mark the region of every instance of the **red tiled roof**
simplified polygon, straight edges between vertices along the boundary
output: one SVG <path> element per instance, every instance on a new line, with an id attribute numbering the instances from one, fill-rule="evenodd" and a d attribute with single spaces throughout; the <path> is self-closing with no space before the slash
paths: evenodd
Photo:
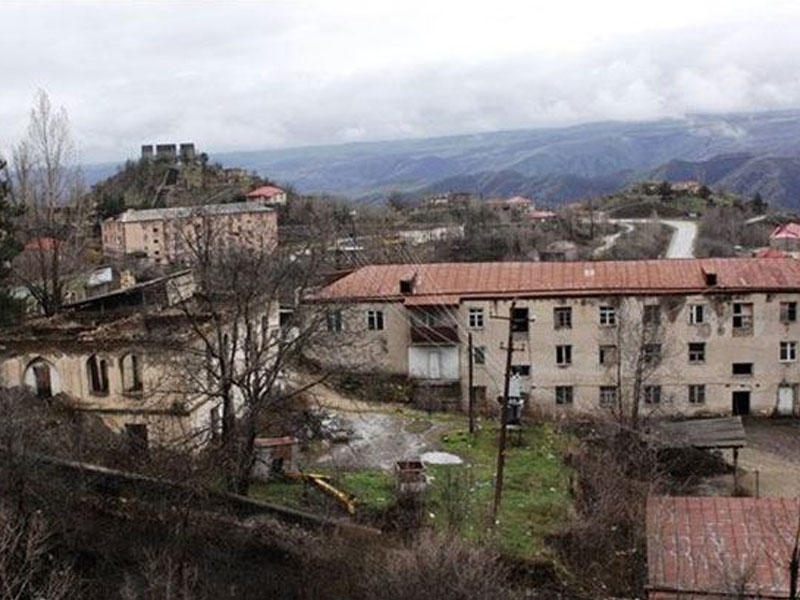
<path id="1" fill-rule="evenodd" d="M 246 197 L 251 198 L 270 198 L 285 193 L 285 191 L 279 187 L 266 185 L 259 187 L 246 194 Z"/>
<path id="2" fill-rule="evenodd" d="M 758 249 L 754 251 L 753 256 L 760 258 L 786 258 L 792 256 L 785 251 L 779 249 L 767 247 L 763 247 Z"/>
<path id="3" fill-rule="evenodd" d="M 699 293 L 714 291 L 734 292 L 763 291 L 800 291 L 800 261 L 793 259 L 722 258 L 718 259 L 672 259 L 637 261 L 450 263 L 375 265 L 365 266 L 323 288 L 312 300 L 401 300 L 399 281 L 416 271 L 413 294 L 404 296 L 409 299 L 417 296 L 500 297 L 536 297 L 585 295 Z M 712 287 L 706 286 L 705 273 L 717 273 L 717 284 Z"/>
<path id="4" fill-rule="evenodd" d="M 774 230 L 770 236 L 772 238 L 800 238 L 800 223 L 788 223 L 786 224 L 780 225 Z"/>
<path id="5" fill-rule="evenodd" d="M 647 506 L 647 543 L 648 585 L 651 599 L 691 598 L 712 595 L 733 596 L 733 587 L 742 576 L 747 580 L 745 591 L 747 597 L 789 598 L 789 563 L 800 514 L 800 498 L 670 497 L 650 497 Z"/>

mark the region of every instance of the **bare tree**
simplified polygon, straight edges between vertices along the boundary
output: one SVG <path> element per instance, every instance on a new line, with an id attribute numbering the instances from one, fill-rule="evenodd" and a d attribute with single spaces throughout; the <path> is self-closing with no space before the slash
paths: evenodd
<path id="1" fill-rule="evenodd" d="M 27 136 L 13 150 L 14 197 L 16 202 L 26 209 L 22 225 L 26 249 L 14 263 L 13 271 L 17 280 L 25 286 L 45 314 L 50 315 L 57 313 L 65 299 L 65 278 L 80 267 L 90 224 L 80 172 L 76 165 L 76 152 L 72 140 L 68 117 L 64 108 L 54 109 L 46 92 L 41 90 L 37 93 L 31 113 Z"/>

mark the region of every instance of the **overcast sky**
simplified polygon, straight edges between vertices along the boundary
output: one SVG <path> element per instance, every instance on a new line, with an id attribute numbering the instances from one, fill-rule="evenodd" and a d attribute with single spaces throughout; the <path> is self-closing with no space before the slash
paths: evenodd
<path id="1" fill-rule="evenodd" d="M 576 123 L 604 119 L 647 119 L 695 113 L 800 107 L 800 1 L 623 0 L 461 1 L 293 0 L 250 3 L 41 2 L 0 0 L 0 148 L 7 148 L 23 134 L 36 89 L 46 89 L 54 104 L 66 107 L 83 162 L 114 161 L 137 155 L 140 143 L 194 141 L 200 149 L 212 152 L 414 137 Z"/>

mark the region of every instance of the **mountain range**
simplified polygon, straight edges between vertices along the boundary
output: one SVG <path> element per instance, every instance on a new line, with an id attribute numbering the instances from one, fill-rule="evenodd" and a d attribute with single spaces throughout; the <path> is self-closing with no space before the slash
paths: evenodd
<path id="1" fill-rule="evenodd" d="M 711 186 L 749 195 L 759 192 L 767 201 L 789 208 L 800 208 L 800 110 L 726 114 L 696 114 L 681 118 L 644 122 L 602 122 L 571 126 L 494 132 L 444 137 L 240 152 L 212 153 L 211 158 L 226 165 L 247 168 L 305 193 L 321 193 L 365 200 L 378 200 L 395 190 L 414 197 L 442 191 L 467 191 L 486 196 L 523 194 L 553 204 L 611 192 L 643 179 L 698 179 Z"/>

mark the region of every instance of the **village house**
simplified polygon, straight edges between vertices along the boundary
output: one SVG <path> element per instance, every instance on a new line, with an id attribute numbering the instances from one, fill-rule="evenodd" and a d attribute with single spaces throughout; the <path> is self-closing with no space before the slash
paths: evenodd
<path id="1" fill-rule="evenodd" d="M 680 600 L 698 598 L 738 598 L 747 600 L 757 598 L 790 599 L 790 567 L 800 511 L 800 498 L 700 497 L 650 497 L 647 506 L 647 526 L 648 600 Z"/>
<path id="2" fill-rule="evenodd" d="M 175 444 L 195 448 L 200 447 L 221 430 L 221 401 L 196 381 L 203 377 L 204 366 L 195 364 L 200 353 L 191 351 L 203 326 L 202 314 L 189 316 L 182 303 L 190 300 L 195 291 L 194 277 L 188 269 L 168 276 L 137 284 L 68 305 L 56 317 L 31 319 L 0 334 L 0 387 L 24 386 L 41 398 L 57 397 L 73 410 L 95 416 L 112 430 L 127 435 L 138 446 Z M 268 301 L 259 320 L 261 329 L 270 333 L 278 330 L 278 304 Z"/>
<path id="3" fill-rule="evenodd" d="M 375 265 L 362 267 L 319 290 L 308 302 L 329 304 L 328 331 L 335 352 L 316 351 L 314 358 L 343 370 L 374 371 L 410 377 L 420 394 L 435 393 L 465 407 L 468 401 L 468 335 L 473 339 L 474 393 L 482 410 L 493 410 L 503 389 L 509 325 L 513 337 L 512 371 L 518 378 L 526 405 L 546 412 L 595 411 L 614 406 L 624 390 L 630 388 L 634 358 L 640 356 L 651 369 L 637 381 L 642 415 L 757 414 L 797 414 L 800 371 L 798 366 L 800 278 L 800 262 L 793 259 L 728 258 L 602 262 L 524 263 L 462 263 Z"/>
<path id="4" fill-rule="evenodd" d="M 796 252 L 800 251 L 800 223 L 787 223 L 776 227 L 770 235 L 770 247 L 781 250 L 792 252 Z"/>
<path id="5" fill-rule="evenodd" d="M 173 264 L 185 261 L 193 246 L 204 236 L 208 237 L 212 244 L 219 247 L 238 246 L 246 248 L 271 250 L 277 246 L 277 215 L 272 209 L 256 202 L 219 204 L 139 210 L 130 209 L 116 217 L 105 220 L 101 226 L 102 247 L 104 254 L 111 257 L 140 256 L 156 264 Z"/>
<path id="6" fill-rule="evenodd" d="M 266 206 L 270 206 L 285 205 L 287 202 L 287 194 L 285 190 L 276 186 L 266 185 L 255 189 L 246 194 L 247 199 L 250 201 L 258 202 Z"/>

